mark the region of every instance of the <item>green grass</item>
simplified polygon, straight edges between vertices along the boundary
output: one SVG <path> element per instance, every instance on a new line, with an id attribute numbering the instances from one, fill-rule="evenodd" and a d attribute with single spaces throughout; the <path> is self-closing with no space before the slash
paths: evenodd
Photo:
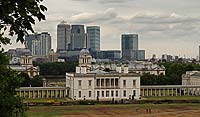
<path id="1" fill-rule="evenodd" d="M 131 104 L 127 105 L 85 105 L 67 106 L 40 106 L 30 107 L 29 111 L 27 113 L 28 117 L 58 117 L 63 115 L 72 114 L 87 114 L 92 112 L 93 113 L 101 111 L 103 109 L 108 110 L 112 112 L 120 111 L 124 111 L 131 110 L 131 111 L 135 109 L 145 109 L 149 108 L 154 109 L 161 109 L 159 110 L 166 109 L 186 109 L 184 110 L 191 109 L 199 109 L 200 107 L 200 105 L 198 104 Z"/>

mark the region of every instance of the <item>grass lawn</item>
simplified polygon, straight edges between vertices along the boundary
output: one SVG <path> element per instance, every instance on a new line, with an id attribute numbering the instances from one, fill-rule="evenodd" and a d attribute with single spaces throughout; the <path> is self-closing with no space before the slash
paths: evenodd
<path id="1" fill-rule="evenodd" d="M 146 111 L 146 109 L 152 109 L 152 113 L 168 112 L 172 112 L 188 110 L 200 110 L 200 104 L 131 104 L 127 105 L 86 105 L 66 106 L 39 106 L 29 107 L 29 111 L 27 113 L 28 117 L 65 117 L 70 116 L 74 117 L 82 115 L 86 115 L 90 116 L 93 115 L 96 117 L 95 115 L 110 115 L 111 117 L 114 116 L 118 115 L 121 116 L 126 116 L 133 115 L 144 114 Z"/>

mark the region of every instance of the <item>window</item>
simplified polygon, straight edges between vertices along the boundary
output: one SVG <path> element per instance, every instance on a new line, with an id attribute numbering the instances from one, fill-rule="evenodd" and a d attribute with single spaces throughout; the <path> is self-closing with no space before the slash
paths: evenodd
<path id="1" fill-rule="evenodd" d="M 92 95 L 92 91 L 89 91 L 89 97 L 93 96 Z"/>
<path id="2" fill-rule="evenodd" d="M 79 98 L 81 98 L 81 91 L 79 91 Z"/>
<path id="3" fill-rule="evenodd" d="M 115 86 L 118 86 L 118 79 L 115 79 Z"/>
<path id="4" fill-rule="evenodd" d="M 118 91 L 116 91 L 116 97 L 118 97 Z"/>
<path id="5" fill-rule="evenodd" d="M 101 92 L 97 91 L 97 97 L 100 97 L 100 93 Z"/>
<path id="6" fill-rule="evenodd" d="M 102 97 L 104 97 L 104 91 L 102 91 Z"/>
<path id="7" fill-rule="evenodd" d="M 92 86 L 92 80 L 89 80 L 88 82 L 89 86 Z"/>
<path id="8" fill-rule="evenodd" d="M 123 85 L 125 88 L 126 84 L 126 80 L 123 80 Z"/>
<path id="9" fill-rule="evenodd" d="M 136 80 L 133 80 L 133 86 L 136 86 Z"/>
<path id="10" fill-rule="evenodd" d="M 133 90 L 133 96 L 136 96 L 136 90 Z"/>
<path id="11" fill-rule="evenodd" d="M 126 97 L 126 90 L 124 90 L 123 93 L 124 97 Z"/>
<path id="12" fill-rule="evenodd" d="M 106 91 L 106 97 L 109 97 L 109 91 Z"/>
<path id="13" fill-rule="evenodd" d="M 81 82 L 82 84 L 81 80 L 78 80 L 78 86 L 81 86 Z"/>
<path id="14" fill-rule="evenodd" d="M 115 96 L 114 95 L 114 91 L 111 91 L 111 97 Z"/>

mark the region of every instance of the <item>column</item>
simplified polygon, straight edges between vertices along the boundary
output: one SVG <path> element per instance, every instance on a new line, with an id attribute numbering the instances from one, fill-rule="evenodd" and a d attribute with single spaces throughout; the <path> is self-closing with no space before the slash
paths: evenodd
<path id="1" fill-rule="evenodd" d="M 152 87 L 151 90 L 151 96 L 153 96 L 152 93 Z"/>
<path id="2" fill-rule="evenodd" d="M 178 96 L 177 91 L 177 87 L 175 90 L 175 91 L 176 94 L 174 95 Z"/>
<path id="3" fill-rule="evenodd" d="M 142 89 L 142 96 L 144 96 L 144 93 L 145 89 Z"/>
<path id="4" fill-rule="evenodd" d="M 21 90 L 19 90 L 19 95 L 21 98 Z"/>
<path id="5" fill-rule="evenodd" d="M 104 88 L 106 88 L 106 79 L 104 79 Z"/>
<path id="6" fill-rule="evenodd" d="M 112 87 L 111 84 L 111 78 L 109 79 L 110 83 L 109 82 L 110 85 L 110 89 Z"/>
<path id="7" fill-rule="evenodd" d="M 61 99 L 61 90 L 59 90 L 59 95 Z"/>
<path id="8" fill-rule="evenodd" d="M 172 95 L 173 96 L 174 96 L 174 92 L 173 88 L 171 89 Z"/>
<path id="9" fill-rule="evenodd" d="M 35 90 L 33 90 L 33 99 L 35 99 Z"/>
<path id="10" fill-rule="evenodd" d="M 159 96 L 161 96 L 161 91 L 159 87 L 158 92 L 159 90 Z"/>

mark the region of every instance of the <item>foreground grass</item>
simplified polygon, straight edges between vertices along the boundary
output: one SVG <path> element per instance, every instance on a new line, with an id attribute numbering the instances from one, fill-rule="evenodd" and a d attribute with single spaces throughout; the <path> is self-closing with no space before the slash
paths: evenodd
<path id="1" fill-rule="evenodd" d="M 133 111 L 137 109 L 142 109 L 144 110 L 149 108 L 154 109 L 164 110 L 169 109 L 182 109 L 180 110 L 186 109 L 184 110 L 193 109 L 200 109 L 200 105 L 198 104 L 130 104 L 128 105 L 85 105 L 67 106 L 40 106 L 30 107 L 28 112 L 27 113 L 28 117 L 57 117 L 65 115 L 75 114 L 79 114 L 86 115 L 92 113 L 96 113 L 103 110 L 106 111 L 112 112 L 116 112 L 120 111 L 129 112 Z"/>

